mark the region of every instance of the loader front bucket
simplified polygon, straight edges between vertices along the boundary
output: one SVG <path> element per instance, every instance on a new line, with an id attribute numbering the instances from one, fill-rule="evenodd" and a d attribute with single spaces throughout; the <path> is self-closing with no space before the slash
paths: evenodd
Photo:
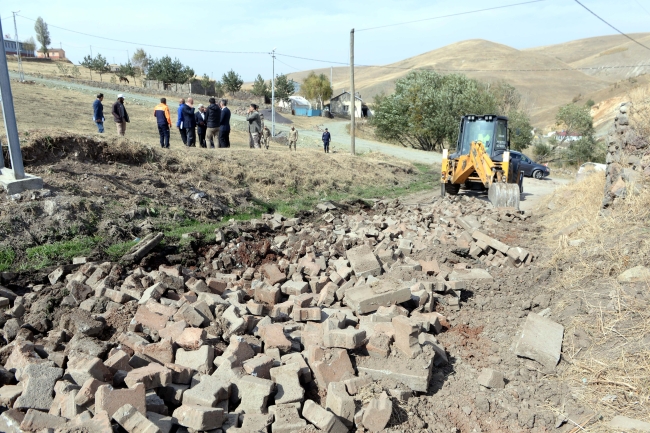
<path id="1" fill-rule="evenodd" d="M 518 184 L 514 183 L 498 183 L 494 182 L 489 188 L 488 193 L 488 197 L 493 206 L 498 207 L 512 207 L 519 210 L 520 196 L 520 188 Z"/>

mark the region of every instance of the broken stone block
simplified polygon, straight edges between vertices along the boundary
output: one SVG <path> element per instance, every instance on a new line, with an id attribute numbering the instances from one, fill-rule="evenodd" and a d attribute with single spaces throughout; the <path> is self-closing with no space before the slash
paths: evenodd
<path id="1" fill-rule="evenodd" d="M 54 367 L 48 363 L 40 363 L 38 364 L 29 364 L 22 370 L 21 379 L 21 383 L 23 386 L 23 392 L 16 400 L 13 407 L 16 409 L 34 409 L 48 411 L 53 401 L 52 394 L 57 380 L 63 375 L 63 369 Z"/>
<path id="2" fill-rule="evenodd" d="M 151 363 L 144 367 L 134 369 L 127 374 L 124 380 L 125 384 L 130 388 L 135 388 L 138 384 L 142 383 L 146 389 L 153 389 L 170 384 L 172 375 L 170 370 L 159 364 L 155 363 Z"/>
<path id="3" fill-rule="evenodd" d="M 305 308 L 294 307 L 292 313 L 293 319 L 300 322 L 307 321 L 321 321 L 321 309 L 317 307 Z"/>
<path id="4" fill-rule="evenodd" d="M 269 285 L 273 286 L 278 283 L 280 284 L 284 283 L 287 279 L 285 273 L 281 271 L 276 265 L 271 263 L 266 264 L 261 266 L 260 271 L 266 279 Z"/>
<path id="5" fill-rule="evenodd" d="M 190 351 L 186 351 L 185 349 L 179 348 L 176 352 L 175 364 L 188 367 L 200 373 L 207 374 L 211 372 L 214 359 L 214 348 L 209 345 L 203 345 L 198 350 Z"/>
<path id="6" fill-rule="evenodd" d="M 348 429 L 337 417 L 337 416 L 323 408 L 312 400 L 306 400 L 302 410 L 302 416 L 321 430 L 332 433 L 347 433 Z"/>
<path id="7" fill-rule="evenodd" d="M 517 342 L 514 353 L 518 356 L 533 359 L 552 371 L 555 368 L 560 359 L 564 330 L 563 326 L 547 318 L 541 316 L 535 313 L 529 313 L 524 324 L 520 337 Z"/>
<path id="8" fill-rule="evenodd" d="M 119 370 L 128 372 L 132 370 L 132 368 L 129 363 L 130 356 L 126 352 L 122 350 L 118 350 L 109 357 L 103 364 L 110 370 L 111 374 L 115 374 Z"/>
<path id="9" fill-rule="evenodd" d="M 94 402 L 96 392 L 99 387 L 107 384 L 94 378 L 89 378 L 84 382 L 76 396 L 74 400 L 77 405 L 82 406 L 88 405 Z"/>
<path id="10" fill-rule="evenodd" d="M 300 366 L 294 363 L 270 369 L 270 378 L 276 383 L 276 389 L 275 400 L 276 404 L 283 404 L 297 402 L 301 402 L 304 397 L 304 389 L 301 387 L 299 379 Z"/>
<path id="11" fill-rule="evenodd" d="M 403 316 L 397 316 L 392 319 L 392 323 L 395 330 L 395 346 L 405 355 L 410 358 L 414 358 L 422 352 L 418 339 L 418 335 L 420 332 L 420 326 L 410 318 Z"/>
<path id="12" fill-rule="evenodd" d="M 237 367 L 241 366 L 243 362 L 254 357 L 255 353 L 251 346 L 241 337 L 230 338 L 230 344 L 224 352 L 222 357 L 227 358 L 231 358 L 231 363 L 233 367 Z"/>
<path id="13" fill-rule="evenodd" d="M 484 368 L 478 378 L 478 382 L 479 384 L 488 388 L 504 388 L 505 386 L 504 378 L 502 373 L 489 368 Z"/>
<path id="14" fill-rule="evenodd" d="M 293 433 L 299 431 L 307 425 L 306 421 L 300 417 L 298 411 L 299 407 L 297 408 L 290 404 L 280 404 L 275 407 L 274 421 L 272 425 L 272 429 L 273 433 Z"/>
<path id="15" fill-rule="evenodd" d="M 162 283 L 156 283 L 144 291 L 138 303 L 142 305 L 146 304 L 150 299 L 159 300 L 165 292 L 167 288 L 166 284 Z"/>
<path id="16" fill-rule="evenodd" d="M 148 359 L 155 361 L 161 364 L 170 363 L 174 360 L 174 350 L 170 340 L 162 339 L 161 342 L 148 344 L 144 346 L 139 346 L 136 351 L 136 354 L 142 355 Z"/>
<path id="17" fill-rule="evenodd" d="M 478 230 L 474 230 L 472 233 L 473 240 L 481 241 L 488 245 L 492 248 L 504 254 L 507 254 L 509 246 L 483 233 Z"/>
<path id="18" fill-rule="evenodd" d="M 285 336 L 284 331 L 282 324 L 272 324 L 261 327 L 259 331 L 261 337 L 266 347 L 270 348 L 274 347 L 278 348 L 282 352 L 288 352 L 291 348 L 291 341 Z"/>
<path id="19" fill-rule="evenodd" d="M 0 405 L 7 407 L 12 407 L 17 398 L 22 394 L 24 390 L 22 384 L 17 385 L 5 385 L 0 388 Z"/>
<path id="20" fill-rule="evenodd" d="M 344 329 L 327 329 L 327 320 L 326 322 L 326 326 L 324 330 L 323 339 L 324 345 L 327 347 L 335 347 L 349 349 L 355 349 L 361 346 L 364 342 L 366 337 L 366 333 L 364 330 L 356 329 L 353 327 L 348 327 Z"/>
<path id="21" fill-rule="evenodd" d="M 281 295 L 281 289 L 277 287 L 271 286 L 267 284 L 261 284 L 256 287 L 254 293 L 254 299 L 259 302 L 270 305 L 274 305 L 279 302 Z"/>
<path id="22" fill-rule="evenodd" d="M 326 403 L 325 407 L 337 416 L 347 427 L 351 427 L 353 425 L 355 409 L 354 399 L 347 393 L 345 382 L 330 382 L 327 391 Z"/>
<path id="23" fill-rule="evenodd" d="M 253 376 L 262 378 L 267 379 L 271 379 L 270 371 L 273 366 L 274 362 L 273 358 L 262 354 L 258 354 L 258 355 L 243 362 L 242 366 L 247 373 Z"/>
<path id="24" fill-rule="evenodd" d="M 299 366 L 299 372 L 301 380 L 304 384 L 312 381 L 311 371 L 304 358 L 300 353 L 290 353 L 281 357 L 281 362 L 286 365 L 295 364 Z"/>
<path id="25" fill-rule="evenodd" d="M 219 402 L 227 401 L 230 395 L 230 384 L 213 376 L 203 375 L 200 380 L 200 382 L 184 392 L 182 401 L 184 405 L 197 405 L 209 407 L 216 407 Z"/>
<path id="26" fill-rule="evenodd" d="M 40 431 L 50 429 L 62 428 L 66 425 L 67 421 L 65 418 L 41 412 L 34 409 L 29 409 L 20 425 L 20 429 L 23 431 Z"/>
<path id="27" fill-rule="evenodd" d="M 146 393 L 145 386 L 140 383 L 131 389 L 115 389 L 110 385 L 101 385 L 97 390 L 95 397 L 95 412 L 106 411 L 110 418 L 119 408 L 128 403 L 137 409 L 142 415 L 146 414 Z"/>
<path id="28" fill-rule="evenodd" d="M 181 384 L 189 384 L 191 381 L 191 379 L 195 372 L 192 368 L 183 366 L 176 364 L 168 363 L 164 366 L 171 371 L 172 375 L 172 383 Z"/>
<path id="29" fill-rule="evenodd" d="M 209 323 L 209 319 L 205 315 L 200 312 L 193 306 L 188 303 L 184 303 L 179 309 L 173 316 L 174 321 L 185 321 L 189 325 L 195 327 L 201 327 Z"/>
<path id="30" fill-rule="evenodd" d="M 364 373 L 375 380 L 394 380 L 404 384 L 414 391 L 426 392 L 429 384 L 433 365 L 432 359 L 428 359 L 424 356 L 419 356 L 413 359 L 404 358 L 403 362 L 397 362 L 397 357 L 395 362 L 387 363 L 384 359 L 367 356 L 356 356 L 356 363 L 357 369 L 360 375 Z M 403 365 L 408 365 L 409 369 L 403 368 Z"/>
<path id="31" fill-rule="evenodd" d="M 364 427 L 371 432 L 380 432 L 385 428 L 392 414 L 392 402 L 384 391 L 379 398 L 373 398 L 365 409 L 362 422 Z"/>
<path id="32" fill-rule="evenodd" d="M 308 362 L 320 389 L 327 389 L 330 382 L 337 382 L 354 376 L 354 371 L 347 350 L 338 348 L 334 349 L 326 349 L 316 346 L 310 346 L 308 349 Z"/>
<path id="33" fill-rule="evenodd" d="M 145 327 L 149 329 L 159 331 L 165 328 L 170 316 L 166 316 L 161 314 L 158 314 L 152 311 L 145 305 L 140 305 L 134 317 L 135 322 L 140 324 Z"/>
<path id="34" fill-rule="evenodd" d="M 187 327 L 187 323 L 182 320 L 177 322 L 167 322 L 166 327 L 158 332 L 161 339 L 168 339 L 174 341 L 179 338 L 183 331 Z"/>
<path id="35" fill-rule="evenodd" d="M 267 402 L 269 397 L 273 390 L 274 384 L 271 380 L 263 379 L 251 376 L 244 376 L 239 380 L 237 385 L 241 396 L 241 402 L 237 408 L 237 412 L 250 413 L 267 413 Z"/>
<path id="36" fill-rule="evenodd" d="M 120 407 L 113 413 L 112 418 L 124 428 L 128 433 L 161 433 L 160 429 L 153 423 L 147 419 L 145 415 L 140 412 L 133 406 L 127 403 Z"/>
<path id="37" fill-rule="evenodd" d="M 375 311 L 381 306 L 389 306 L 409 301 L 411 297 L 411 292 L 409 287 L 396 288 L 394 283 L 387 281 L 379 281 L 377 285 L 371 286 L 365 284 L 348 290 L 345 295 L 345 301 L 348 306 L 358 314 L 365 314 Z"/>
<path id="38" fill-rule="evenodd" d="M 206 333 L 205 329 L 199 328 L 185 328 L 178 338 L 173 341 L 182 348 L 189 350 L 197 350 L 202 346 L 207 334 Z"/>
<path id="39" fill-rule="evenodd" d="M 297 296 L 301 294 L 309 292 L 309 283 L 302 281 L 296 281 L 290 280 L 281 285 L 281 289 L 284 294 L 289 295 Z"/>
<path id="40" fill-rule="evenodd" d="M 367 245 L 361 245 L 347 251 L 346 255 L 351 267 L 354 271 L 357 277 L 378 276 L 381 274 L 381 265 L 372 251 Z"/>
<path id="41" fill-rule="evenodd" d="M 486 280 L 493 280 L 493 278 L 489 272 L 483 269 L 474 268 L 470 269 L 454 269 L 449 276 L 449 281 L 463 281 Z"/>
<path id="42" fill-rule="evenodd" d="M 369 355 L 375 357 L 383 358 L 387 358 L 390 353 L 390 345 L 392 341 L 392 337 L 382 333 L 376 333 L 369 339 L 366 345 L 366 349 Z"/>

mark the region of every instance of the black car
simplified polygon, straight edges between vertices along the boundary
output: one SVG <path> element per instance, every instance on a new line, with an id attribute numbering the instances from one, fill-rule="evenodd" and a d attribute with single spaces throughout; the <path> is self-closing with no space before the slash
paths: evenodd
<path id="1" fill-rule="evenodd" d="M 525 155 L 515 151 L 510 151 L 511 159 L 515 159 L 519 161 L 519 165 L 521 170 L 524 174 L 524 176 L 531 177 L 538 179 L 548 176 L 550 173 L 550 168 L 544 165 L 537 163 L 533 161 Z"/>

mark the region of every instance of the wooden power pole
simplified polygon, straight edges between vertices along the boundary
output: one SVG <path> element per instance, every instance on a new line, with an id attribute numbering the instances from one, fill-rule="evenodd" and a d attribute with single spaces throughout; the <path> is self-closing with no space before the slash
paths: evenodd
<path id="1" fill-rule="evenodd" d="M 351 121 L 350 125 L 351 147 L 351 154 L 355 156 L 355 123 L 356 99 L 355 95 L 354 72 L 354 29 L 351 29 L 350 36 L 350 73 L 351 91 L 350 89 L 351 96 L 350 105 Z"/>

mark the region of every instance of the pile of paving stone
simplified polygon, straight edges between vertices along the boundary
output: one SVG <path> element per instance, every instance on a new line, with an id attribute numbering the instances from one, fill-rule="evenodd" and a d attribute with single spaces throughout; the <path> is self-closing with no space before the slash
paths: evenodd
<path id="1" fill-rule="evenodd" d="M 439 308 L 458 309 L 463 294 L 476 280 L 491 280 L 490 267 L 519 267 L 533 260 L 533 254 L 495 239 L 494 230 L 525 221 L 529 215 L 507 210 L 496 210 L 479 201 L 459 198 L 420 206 L 406 206 L 397 201 L 377 202 L 370 211 L 348 216 L 331 203 L 319 204 L 316 216 L 307 220 L 271 215 L 244 223 L 232 223 L 216 231 L 215 241 L 191 267 L 168 263 L 147 267 L 163 234 L 148 235 L 118 263 L 85 263 L 83 257 L 50 273 L 48 284 L 34 285 L 22 296 L 0 287 L 0 301 L 6 308 L 0 320 L 6 345 L 0 349 L 0 405 L 7 409 L 0 416 L 0 431 L 112 432 L 117 423 L 127 432 L 283 432 L 310 431 L 345 432 L 358 429 L 375 432 L 389 426 L 395 402 L 426 391 L 433 371 L 447 363 L 447 353 L 435 336 L 449 326 Z M 377 382 L 391 385 L 386 392 L 369 395 L 362 391 Z M 438 251 L 453 251 L 458 261 L 443 260 Z"/>

